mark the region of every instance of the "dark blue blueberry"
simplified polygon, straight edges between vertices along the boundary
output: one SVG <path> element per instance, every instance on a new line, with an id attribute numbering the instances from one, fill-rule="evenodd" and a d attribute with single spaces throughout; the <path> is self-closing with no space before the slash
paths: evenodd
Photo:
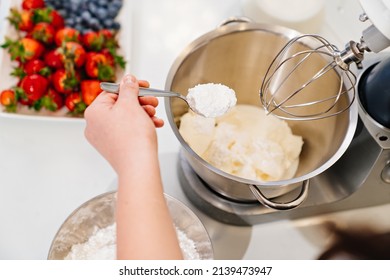
<path id="1" fill-rule="evenodd" d="M 70 4 L 73 6 L 78 6 L 83 2 L 85 1 L 79 0 L 69 0 Z"/>
<path id="2" fill-rule="evenodd" d="M 98 19 L 103 20 L 108 17 L 108 13 L 107 9 L 103 8 L 101 8 L 101 7 L 97 9 L 96 14 L 95 14 Z"/>
<path id="3" fill-rule="evenodd" d="M 81 18 L 83 22 L 89 22 L 92 18 L 92 17 L 89 11 L 83 11 L 81 14 Z"/>
<path id="4" fill-rule="evenodd" d="M 113 28 L 114 22 L 114 21 L 115 20 L 108 18 L 103 21 L 103 25 L 105 28 L 109 29 Z"/>
<path id="5" fill-rule="evenodd" d="M 107 10 L 107 13 L 108 17 L 113 18 L 115 18 L 117 15 L 119 11 L 116 7 L 110 5 Z"/>
<path id="6" fill-rule="evenodd" d="M 92 32 L 94 30 L 87 28 L 85 29 L 84 29 L 82 33 L 84 34 L 90 32 Z"/>
<path id="7" fill-rule="evenodd" d="M 67 12 L 63 9 L 57 9 L 57 11 L 61 16 L 66 17 L 67 17 Z"/>
<path id="8" fill-rule="evenodd" d="M 66 1 L 64 1 L 62 5 L 65 10 L 70 10 L 71 6 L 72 6 L 70 2 Z"/>
<path id="9" fill-rule="evenodd" d="M 67 17 L 65 20 L 65 24 L 68 26 L 73 26 L 75 25 L 75 21 L 73 17 Z"/>
<path id="10" fill-rule="evenodd" d="M 92 18 L 89 22 L 89 27 L 96 31 L 102 28 L 101 27 L 101 26 L 99 22 L 96 18 Z"/>
<path id="11" fill-rule="evenodd" d="M 78 5 L 72 5 L 69 7 L 69 11 L 71 14 L 69 16 L 76 14 L 80 9 L 79 10 Z"/>
<path id="12" fill-rule="evenodd" d="M 80 16 L 77 16 L 74 18 L 75 24 L 81 24 L 82 20 Z"/>
<path id="13" fill-rule="evenodd" d="M 107 7 L 108 1 L 106 0 L 98 0 L 96 1 L 98 5 L 98 6 L 103 7 Z"/>
<path id="14" fill-rule="evenodd" d="M 82 24 L 75 24 L 74 27 L 76 29 L 81 32 L 82 32 L 83 28 L 84 29 Z"/>
<path id="15" fill-rule="evenodd" d="M 117 30 L 121 29 L 120 28 L 120 23 L 118 22 L 114 22 L 112 28 L 112 29 Z"/>
<path id="16" fill-rule="evenodd" d="M 88 10 L 94 15 L 96 15 L 98 8 L 98 6 L 93 2 L 89 2 L 88 5 Z"/>
<path id="17" fill-rule="evenodd" d="M 120 0 L 113 0 L 111 4 L 110 5 L 114 7 L 119 11 L 123 4 L 124 3 Z"/>

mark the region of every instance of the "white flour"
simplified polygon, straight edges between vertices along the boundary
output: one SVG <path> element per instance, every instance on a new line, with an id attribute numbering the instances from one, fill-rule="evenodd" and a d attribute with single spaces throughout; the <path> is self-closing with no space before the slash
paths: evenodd
<path id="1" fill-rule="evenodd" d="M 67 260 L 116 260 L 116 225 L 115 223 L 107 227 L 100 229 L 96 228 L 94 233 L 85 243 L 73 245 L 69 253 L 65 258 Z M 176 227 L 177 234 L 184 259 L 189 260 L 199 259 L 201 257 L 197 251 L 195 242 L 192 240 L 183 232 Z"/>
<path id="2" fill-rule="evenodd" d="M 229 109 L 235 105 L 237 101 L 235 91 L 224 85 L 220 84 L 207 83 L 209 84 L 200 84 L 188 90 L 188 94 L 186 97 L 189 105 L 196 113 L 209 118 L 220 116 L 227 112 Z"/>

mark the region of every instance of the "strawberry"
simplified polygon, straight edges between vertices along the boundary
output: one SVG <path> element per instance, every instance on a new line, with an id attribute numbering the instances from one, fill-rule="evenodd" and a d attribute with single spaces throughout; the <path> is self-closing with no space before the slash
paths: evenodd
<path id="1" fill-rule="evenodd" d="M 87 75 L 91 78 L 96 78 L 100 80 L 101 81 L 114 81 L 115 79 L 115 71 L 113 67 L 110 63 L 105 55 L 100 53 L 90 53 L 87 57 L 87 59 L 85 64 L 85 68 Z"/>
<path id="2" fill-rule="evenodd" d="M 64 99 L 62 95 L 61 95 L 53 89 L 49 88 L 47 92 L 38 102 L 34 104 L 34 106 L 36 110 L 40 110 L 42 107 L 46 108 L 46 109 L 54 112 L 59 110 L 60 109 L 64 106 Z"/>
<path id="3" fill-rule="evenodd" d="M 45 3 L 44 0 L 23 0 L 22 4 L 22 8 L 25 10 L 30 10 L 34 9 L 41 8 L 45 7 Z"/>
<path id="4" fill-rule="evenodd" d="M 32 38 L 33 38 L 47 45 L 48 45 L 52 44 L 54 40 L 55 32 L 54 28 L 49 24 L 44 22 L 41 22 L 36 24 L 31 32 L 31 34 Z"/>
<path id="5" fill-rule="evenodd" d="M 65 106 L 69 109 L 68 110 L 74 114 L 82 114 L 85 110 L 87 106 L 83 101 L 79 92 L 73 92 L 66 96 L 65 102 Z"/>
<path id="6" fill-rule="evenodd" d="M 75 67 L 79 68 L 84 65 L 86 58 L 86 53 L 84 49 L 79 43 L 75 42 L 65 42 L 63 46 L 58 49 L 57 48 L 57 52 L 61 54 L 61 58 L 63 63 L 66 67 L 68 67 L 67 63 L 71 63 L 70 64 L 75 66 Z"/>
<path id="7" fill-rule="evenodd" d="M 15 91 L 11 90 L 5 90 L 0 93 L 0 104 L 4 106 L 6 111 L 9 112 L 15 112 L 17 107 L 17 100 Z"/>
<path id="8" fill-rule="evenodd" d="M 55 90 L 60 93 L 67 94 L 68 94 L 74 91 L 78 86 L 80 82 L 80 78 L 77 74 L 70 72 L 72 71 L 67 71 L 64 69 L 58 69 L 52 76 L 52 83 L 54 87 Z"/>
<path id="9" fill-rule="evenodd" d="M 34 59 L 27 62 L 24 66 L 24 73 L 25 71 L 26 75 L 39 74 L 46 77 L 47 76 L 50 74 L 50 70 L 46 65 L 44 61 L 38 59 Z"/>
<path id="10" fill-rule="evenodd" d="M 53 27 L 57 30 L 63 28 L 64 28 L 65 25 L 63 17 L 55 10 L 53 10 L 50 12 L 50 16 L 51 20 L 49 23 L 53 25 Z"/>
<path id="11" fill-rule="evenodd" d="M 111 52 L 108 48 L 105 48 L 100 51 L 101 55 L 102 54 L 106 57 L 108 64 L 112 66 L 115 66 L 116 62 L 115 63 L 115 59 Z"/>
<path id="12" fill-rule="evenodd" d="M 46 22 L 53 26 L 54 29 L 57 30 L 64 28 L 64 20 L 62 16 L 55 10 L 51 8 L 45 8 L 43 9 L 37 9 L 33 11 L 33 16 L 32 18 L 34 23 Z"/>
<path id="13" fill-rule="evenodd" d="M 34 23 L 32 19 L 33 15 L 32 11 L 27 10 L 19 11 L 16 9 L 12 8 L 11 10 L 10 8 L 10 16 L 7 18 L 12 25 L 18 30 L 27 32 L 32 30 L 34 26 Z"/>
<path id="14" fill-rule="evenodd" d="M 63 66 L 62 54 L 60 53 L 56 50 L 51 50 L 53 51 L 50 51 L 44 55 L 44 60 L 47 66 L 57 69 L 63 68 L 64 64 Z"/>
<path id="15" fill-rule="evenodd" d="M 96 80 L 83 80 L 81 83 L 81 91 L 82 99 L 87 106 L 89 106 L 94 100 L 102 91 L 100 87 L 100 81 Z"/>
<path id="16" fill-rule="evenodd" d="M 94 51 L 99 51 L 102 49 L 104 42 L 104 38 L 103 34 L 97 32 L 89 31 L 91 32 L 87 32 L 83 35 L 82 40 L 84 46 L 87 50 Z"/>
<path id="17" fill-rule="evenodd" d="M 110 62 L 110 65 L 117 66 L 117 64 L 120 68 L 125 69 L 126 65 L 126 62 L 123 56 L 118 55 L 115 48 L 105 48 L 100 52 L 105 55 Z"/>
<path id="18" fill-rule="evenodd" d="M 73 28 L 66 27 L 57 31 L 55 35 L 55 42 L 57 46 L 61 46 L 63 43 L 64 42 L 81 42 L 81 36 L 79 31 Z"/>
<path id="19" fill-rule="evenodd" d="M 109 48 L 117 48 L 119 45 L 115 37 L 116 34 L 111 31 L 107 29 L 103 29 L 99 31 L 99 34 L 103 36 L 104 43 L 104 47 Z"/>
<path id="20" fill-rule="evenodd" d="M 22 79 L 20 87 L 23 89 L 28 100 L 35 101 L 36 101 L 42 97 L 46 92 L 49 84 L 48 80 L 42 76 L 38 74 L 33 74 L 27 76 Z"/>
<path id="21" fill-rule="evenodd" d="M 16 41 L 13 41 L 8 38 L 6 38 L 6 42 L 0 47 L 6 48 L 11 56 L 12 61 L 13 60 L 17 60 L 23 63 L 29 60 L 36 59 L 40 57 L 44 51 L 44 46 L 40 43 L 34 39 L 28 38 L 25 37 L 20 40 Z"/>

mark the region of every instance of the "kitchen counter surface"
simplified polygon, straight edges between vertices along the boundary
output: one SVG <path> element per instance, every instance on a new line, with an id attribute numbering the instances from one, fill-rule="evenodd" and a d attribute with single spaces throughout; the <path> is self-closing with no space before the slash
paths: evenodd
<path id="1" fill-rule="evenodd" d="M 0 259 L 45 259 L 54 235 L 67 216 L 81 204 L 97 195 L 116 188 L 116 178 L 112 169 L 84 139 L 83 131 L 85 124 L 83 120 L 66 122 L 48 121 L 8 117 L 1 117 L 0 122 L 0 224 Z M 326 232 L 323 225 L 328 221 L 333 221 L 345 227 L 361 224 L 377 227 L 383 230 L 390 230 L 390 220 L 386 214 L 390 212 L 390 204 L 374 207 L 319 216 L 296 220 L 281 220 L 253 226 L 241 227 L 223 224 L 210 218 L 201 212 L 188 201 L 181 188 L 177 170 L 178 154 L 180 146 L 167 122 L 165 127 L 158 130 L 159 148 L 159 155 L 165 192 L 183 202 L 196 212 L 206 227 L 211 237 L 216 259 L 315 259 L 331 241 L 331 234 Z M 164 88 L 166 76 L 172 63 L 186 45 L 196 38 L 213 29 L 227 17 L 242 15 L 241 2 L 236 0 L 192 1 L 167 0 L 161 1 L 143 0 L 145 1 L 131 1 L 133 13 L 130 18 L 132 22 L 132 43 L 130 69 L 138 78 L 149 80 L 154 88 Z M 351 39 L 358 40 L 362 27 L 358 19 L 360 8 L 357 1 L 341 1 L 333 0 L 327 2 L 325 23 L 320 32 L 340 46 Z M 162 99 L 157 114 L 167 120 Z"/>

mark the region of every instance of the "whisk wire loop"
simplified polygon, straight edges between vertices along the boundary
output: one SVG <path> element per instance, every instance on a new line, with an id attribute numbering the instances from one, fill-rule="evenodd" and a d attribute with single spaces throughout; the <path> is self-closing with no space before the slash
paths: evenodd
<path id="1" fill-rule="evenodd" d="M 351 105 L 355 98 L 355 92 L 356 76 L 347 68 L 341 67 L 337 61 L 340 57 L 340 52 L 337 47 L 319 35 L 305 34 L 294 38 L 287 43 L 277 54 L 273 59 L 265 74 L 260 91 L 260 98 L 263 105 L 268 114 L 272 113 L 280 118 L 290 120 L 315 120 L 337 115 L 347 110 Z"/>

